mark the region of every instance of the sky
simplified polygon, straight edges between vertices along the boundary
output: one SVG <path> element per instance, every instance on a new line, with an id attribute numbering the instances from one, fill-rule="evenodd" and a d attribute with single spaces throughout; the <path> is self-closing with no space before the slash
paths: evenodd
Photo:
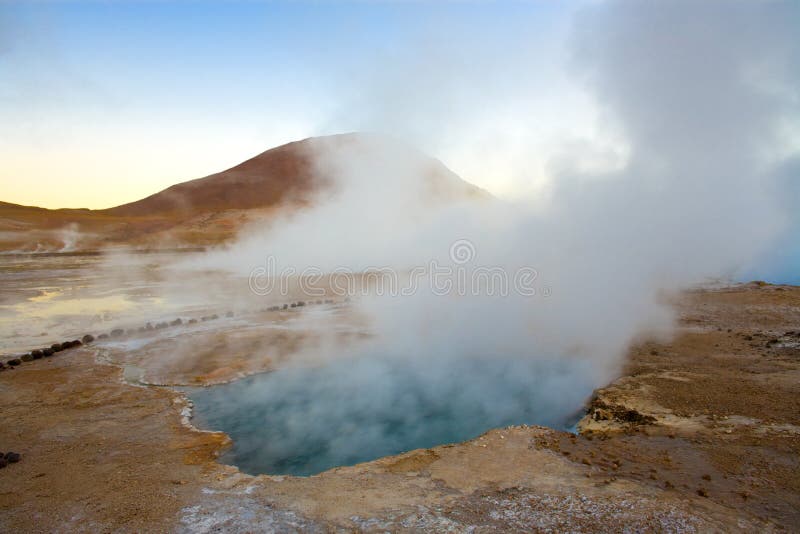
<path id="1" fill-rule="evenodd" d="M 598 138 L 597 110 L 570 71 L 568 37 L 573 13 L 583 2 L 266 1 L 262 2 L 119 1 L 84 1 L 0 2 L 0 200 L 47 207 L 106 208 L 142 198 L 171 185 L 226 169 L 271 147 L 310 136 L 362 130 L 390 133 L 437 157 L 464 178 L 506 199 L 535 194 L 546 181 L 546 168 L 553 155 Z M 600 151 L 585 159 L 608 165 L 617 155 L 612 134 L 604 133 Z"/>

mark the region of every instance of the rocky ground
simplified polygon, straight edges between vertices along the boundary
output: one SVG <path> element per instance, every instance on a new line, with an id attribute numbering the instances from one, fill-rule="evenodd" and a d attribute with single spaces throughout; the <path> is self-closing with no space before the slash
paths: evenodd
<path id="1" fill-rule="evenodd" d="M 689 292 L 678 301 L 682 328 L 670 344 L 643 343 L 631 350 L 624 376 L 596 393 L 576 435 L 538 427 L 496 429 L 468 442 L 412 452 L 306 478 L 245 475 L 214 460 L 229 440 L 223 434 L 198 431 L 186 423 L 187 407 L 181 394 L 168 387 L 131 385 L 126 364 L 115 359 L 114 346 L 87 345 L 0 371 L 0 450 L 20 451 L 22 460 L 0 469 L 0 532 L 123 531 L 420 531 L 486 532 L 501 531 L 800 531 L 800 288 L 751 284 L 732 288 Z M 167 383 L 170 376 L 214 381 L 207 369 L 158 369 L 157 377 Z M 277 339 L 290 350 L 292 335 Z"/>

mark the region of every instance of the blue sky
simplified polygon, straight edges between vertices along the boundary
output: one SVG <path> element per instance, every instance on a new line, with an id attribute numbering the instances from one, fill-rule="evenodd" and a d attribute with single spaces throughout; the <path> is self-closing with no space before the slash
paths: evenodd
<path id="1" fill-rule="evenodd" d="M 570 176 L 589 181 L 627 169 L 627 176 L 661 160 L 670 163 L 669 186 L 680 200 L 697 185 L 716 195 L 697 202 L 714 217 L 727 214 L 718 204 L 722 192 L 732 204 L 745 205 L 749 193 L 730 186 L 740 180 L 760 189 L 759 173 L 798 154 L 796 21 L 800 15 L 793 2 L 696 2 L 681 0 L 648 4 L 612 0 L 530 1 L 320 1 L 314 2 L 70 1 L 0 2 L 0 200 L 47 207 L 104 208 L 143 198 L 172 184 L 218 172 L 272 147 L 310 136 L 361 130 L 390 133 L 437 157 L 461 176 L 503 198 L 532 200 L 546 206 Z M 769 264 L 796 273 L 796 214 L 792 204 L 787 211 L 787 243 Z M 797 189 L 783 187 L 779 197 L 796 198 Z M 632 183 L 647 182 L 642 176 L 630 176 Z M 709 162 L 711 174 L 698 162 Z"/>
<path id="2" fill-rule="evenodd" d="M 485 170 L 478 159 L 467 156 L 478 140 L 450 140 L 440 125 L 464 119 L 464 108 L 492 99 L 498 106 L 497 114 L 483 110 L 498 126 L 518 113 L 501 107 L 514 98 L 492 69 L 517 72 L 515 84 L 536 85 L 531 73 L 537 69 L 551 94 L 558 94 L 561 64 L 555 61 L 552 49 L 563 45 L 571 3 L 531 2 L 124 2 L 0 2 L 0 158 L 7 163 L 0 168 L 0 199 L 50 207 L 106 207 L 140 198 L 171 184 L 221 170 L 270 147 L 302 137 L 362 129 L 389 131 L 446 160 L 456 171 L 499 194 L 512 193 L 519 185 Z M 419 81 L 406 79 L 409 72 L 419 75 Z M 391 100 L 405 100 L 397 107 Z"/>

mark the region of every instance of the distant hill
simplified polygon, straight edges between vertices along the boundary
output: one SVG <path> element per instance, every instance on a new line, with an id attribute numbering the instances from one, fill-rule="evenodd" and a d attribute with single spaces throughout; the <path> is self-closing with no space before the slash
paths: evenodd
<path id="1" fill-rule="evenodd" d="M 48 209 L 0 202 L 0 250 L 46 251 L 93 248 L 117 245 L 128 245 L 148 247 L 198 245 L 210 245 L 230 240 L 241 226 L 255 219 L 273 216 L 278 210 L 297 209 L 323 196 L 330 185 L 316 157 L 322 151 L 335 155 L 341 149 L 348 159 L 377 148 L 399 151 L 405 159 L 411 159 L 421 169 L 431 186 L 431 195 L 448 198 L 489 196 L 486 192 L 462 180 L 439 161 L 389 138 L 368 134 L 352 133 L 306 139 L 270 149 L 227 170 L 201 178 L 177 184 L 143 199 L 104 210 L 72 209 Z"/>
<path id="2" fill-rule="evenodd" d="M 277 147 L 264 152 L 227 170 L 201 178 L 177 184 L 143 199 L 106 210 L 108 214 L 119 216 L 136 216 L 160 214 L 185 215 L 234 209 L 245 209 L 263 208 L 278 205 L 290 196 L 301 199 L 314 188 L 313 166 L 308 148 L 311 138 Z"/>

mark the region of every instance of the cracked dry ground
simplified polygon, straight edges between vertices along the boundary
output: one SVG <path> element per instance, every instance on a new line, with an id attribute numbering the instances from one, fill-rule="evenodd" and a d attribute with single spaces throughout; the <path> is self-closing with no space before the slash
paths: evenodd
<path id="1" fill-rule="evenodd" d="M 469 442 L 413 452 L 307 478 L 244 475 L 213 460 L 226 441 L 225 435 L 191 430 L 181 423 L 182 400 L 178 393 L 166 387 L 135 387 L 121 382 L 122 369 L 96 356 L 97 348 L 80 348 L 60 357 L 34 361 L 0 375 L 0 447 L 22 452 L 22 461 L 0 470 L 0 532 L 118 531 L 420 531 L 488 532 L 497 531 L 752 531 L 800 530 L 800 288 L 752 284 L 725 289 L 691 292 L 680 298 L 681 330 L 669 344 L 644 343 L 632 350 L 622 378 L 596 393 L 577 436 L 534 426 L 497 429 Z"/>

